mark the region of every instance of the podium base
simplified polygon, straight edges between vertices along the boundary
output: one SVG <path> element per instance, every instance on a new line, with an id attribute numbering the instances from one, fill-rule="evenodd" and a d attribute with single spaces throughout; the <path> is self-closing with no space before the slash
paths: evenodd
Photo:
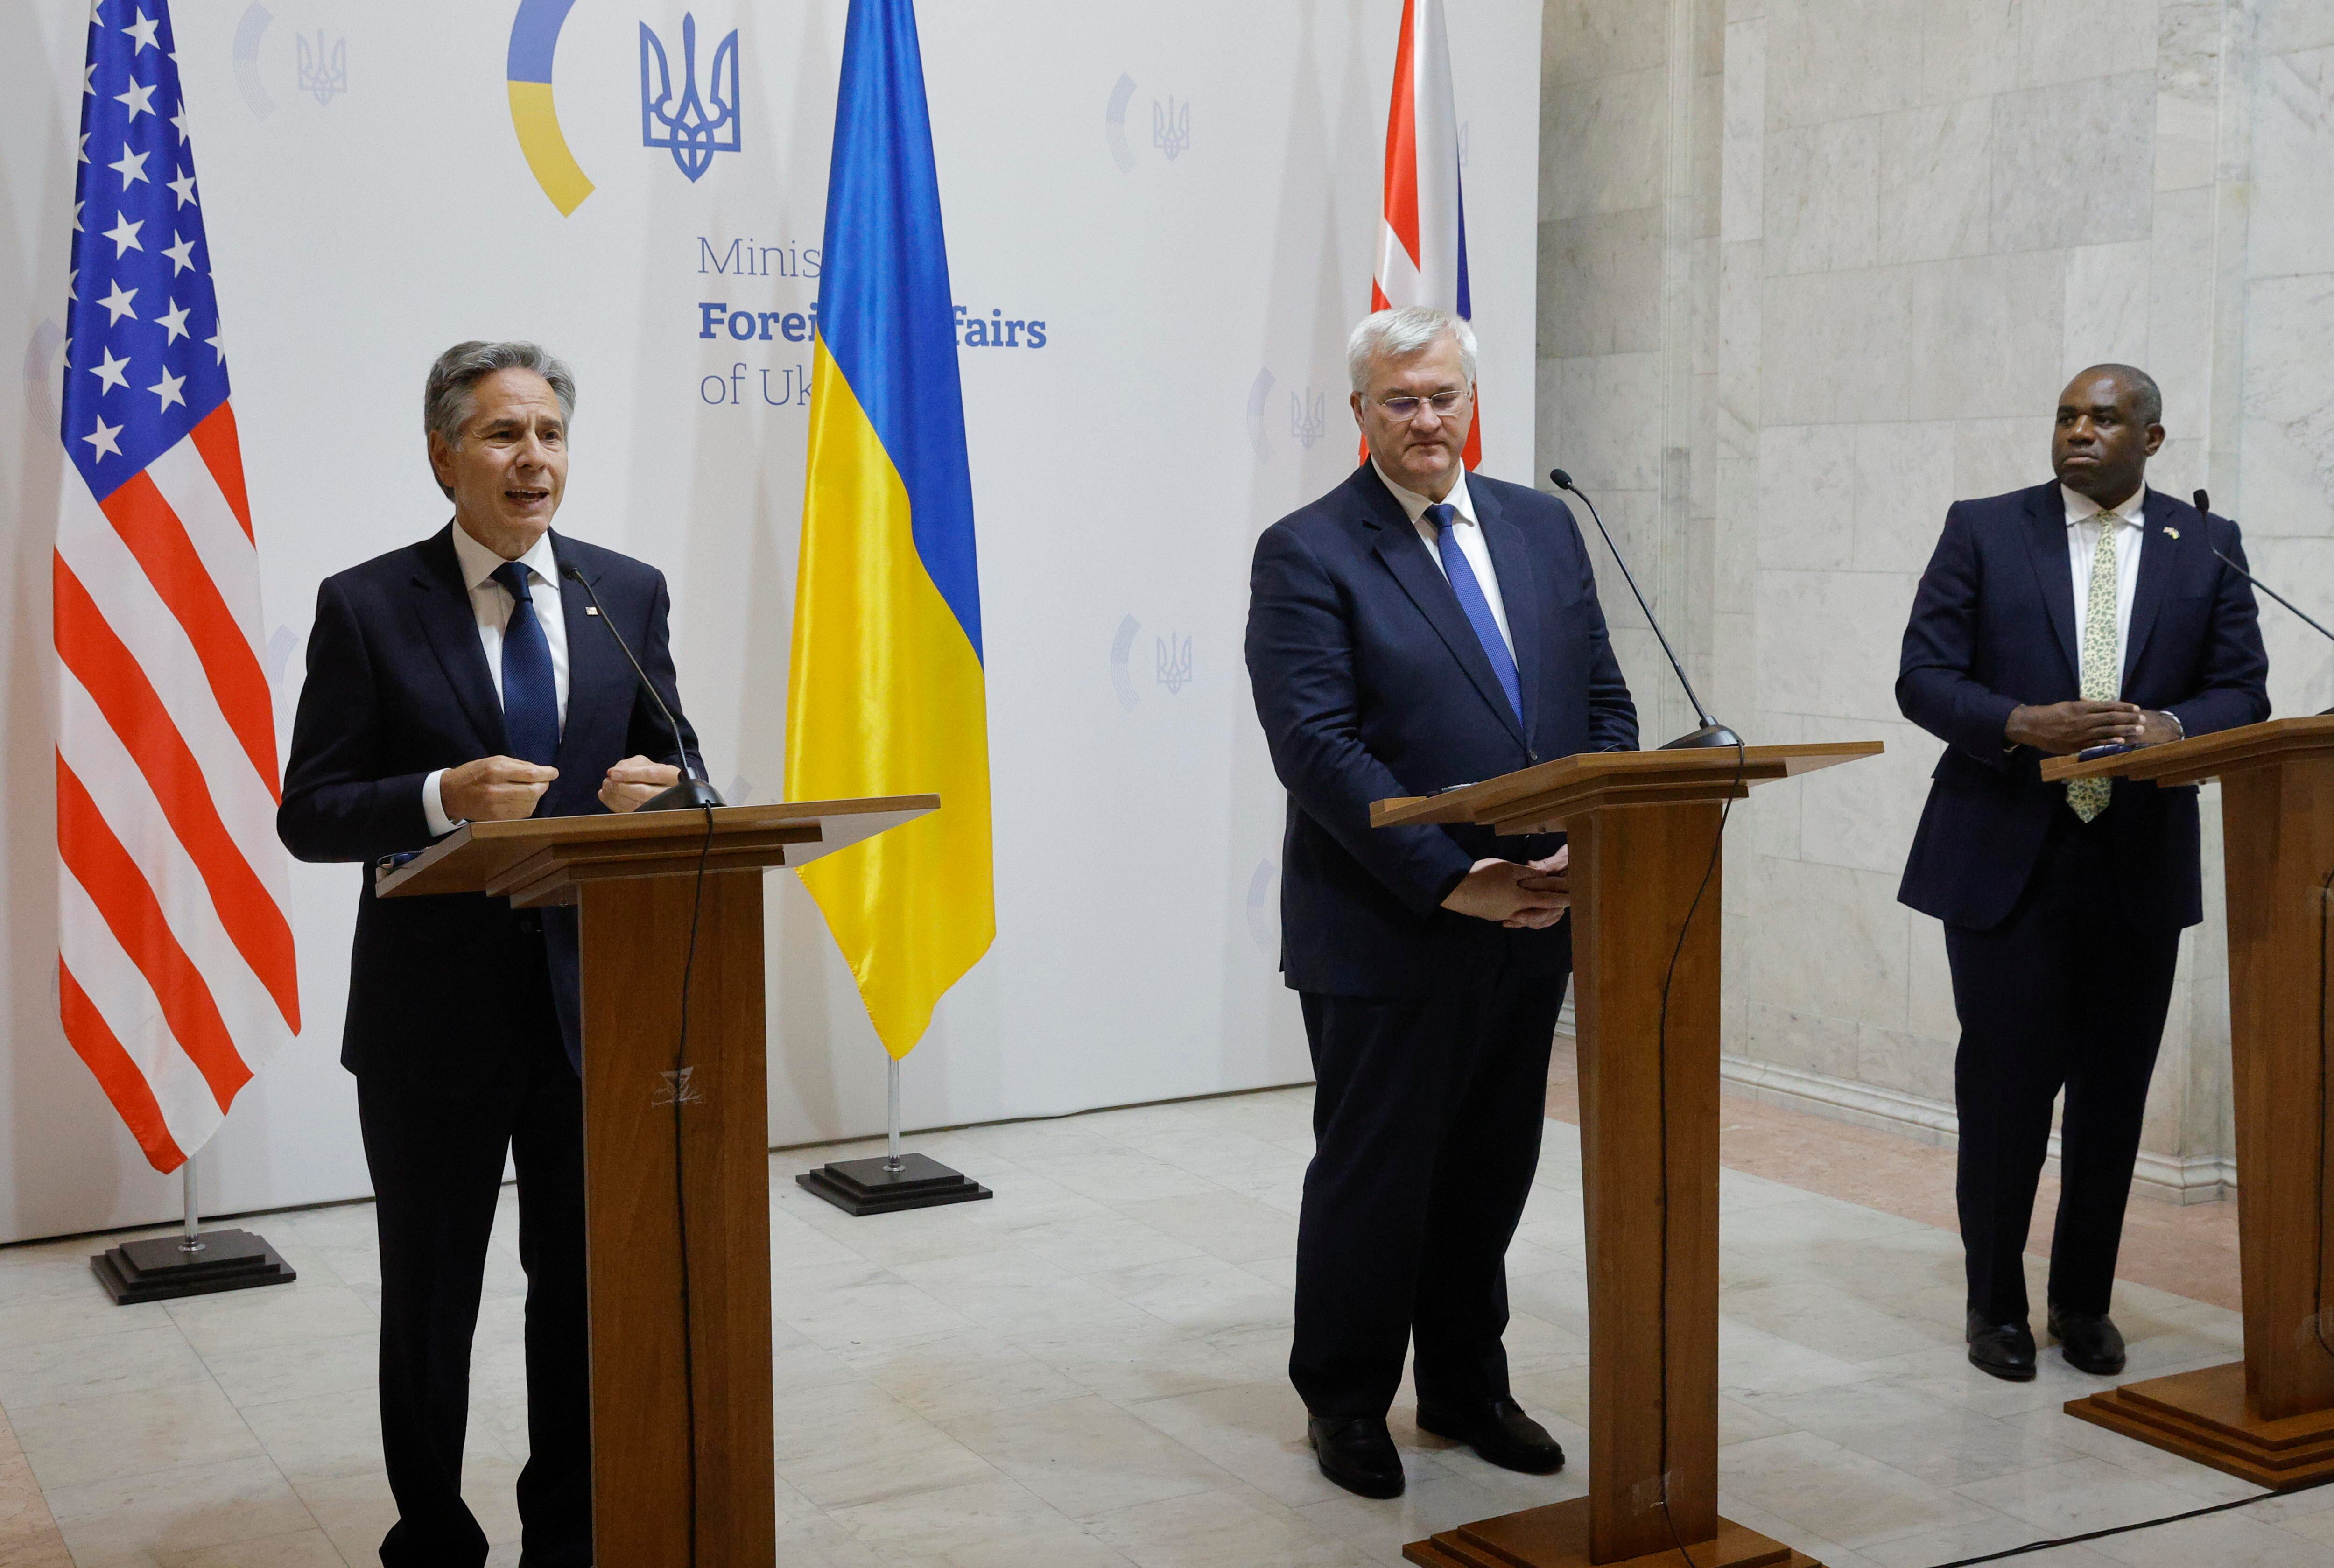
<path id="1" fill-rule="evenodd" d="M 898 1170 L 889 1169 L 884 1157 L 834 1162 L 796 1176 L 797 1185 L 855 1217 L 991 1198 L 994 1193 L 959 1172 L 919 1153 L 903 1154 Z"/>
<path id="2" fill-rule="evenodd" d="M 115 1304 L 132 1304 L 294 1282 L 297 1275 L 263 1238 L 239 1228 L 200 1232 L 202 1250 L 191 1254 L 182 1250 L 182 1236 L 175 1235 L 121 1244 L 91 1258 L 92 1271 Z"/>
<path id="3" fill-rule="evenodd" d="M 2292 1490 L 2334 1478 L 2334 1409 L 2276 1419 L 2263 1419 L 2252 1413 L 2246 1398 L 2244 1364 L 2233 1363 L 2132 1383 L 2065 1404 L 2066 1413 L 2272 1490 Z"/>
<path id="4" fill-rule="evenodd" d="M 1403 1558 L 1424 1568 L 1590 1568 L 1590 1498 L 1585 1497 L 1479 1521 L 1403 1546 Z M 1595 1568 L 1822 1568 L 1816 1560 L 1748 1528 L 1720 1518 L 1716 1538 L 1689 1544 L 1690 1561 L 1673 1547 L 1600 1565 Z"/>

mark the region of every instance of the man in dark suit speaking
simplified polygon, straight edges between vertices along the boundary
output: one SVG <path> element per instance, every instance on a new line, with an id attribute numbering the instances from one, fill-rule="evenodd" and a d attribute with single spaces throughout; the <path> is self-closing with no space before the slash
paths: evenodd
<path id="1" fill-rule="evenodd" d="M 429 459 L 455 517 L 434 535 L 328 578 L 321 586 L 279 815 L 279 836 L 304 861 L 363 862 L 342 1062 L 356 1077 L 362 1130 L 376 1199 L 381 1274 L 380 1405 L 386 1471 L 400 1515 L 379 1550 L 388 1568 L 477 1568 L 489 1544 L 460 1494 L 470 1350 L 506 1151 L 517 1169 L 531 1455 L 516 1484 L 527 1568 L 588 1568 L 593 1555 L 576 922 L 572 908 L 525 910 L 478 894 L 377 900 L 371 869 L 380 858 L 424 848 L 461 822 L 631 810 L 679 778 L 673 738 L 581 586 L 562 574 L 579 570 L 676 714 L 666 585 L 653 567 L 549 532 L 564 492 L 575 387 L 565 367 L 534 344 L 472 342 L 447 351 L 429 371 L 423 405 Z"/>
<path id="2" fill-rule="evenodd" d="M 2183 928 L 2201 921 L 2197 789 L 2123 780 L 2041 781 L 2040 761 L 2105 744 L 2152 745 L 2265 719 L 2267 664 L 2250 583 L 2214 555 L 2243 560 L 2235 524 L 2145 487 L 2145 466 L 2165 439 L 2156 383 L 2130 366 L 2099 365 L 2078 373 L 2060 396 L 2051 450 L 2057 482 L 1951 507 L 1904 638 L 1897 697 L 1905 716 L 1946 743 L 1902 881 L 1900 900 L 1943 921 L 1961 1034 L 1954 1070 L 1959 1130 L 1957 1198 L 1965 1250 L 1969 1359 L 1991 1375 L 2019 1381 L 2036 1376 L 2022 1256 L 2057 1097 L 2063 1087 L 2061 1188 L 2048 1281 L 2048 1328 L 2078 1370 L 2110 1375 L 2125 1366 L 2124 1342 L 2107 1313 L 2120 1233 Z"/>
<path id="3" fill-rule="evenodd" d="M 1318 1086 L 1299 1232 L 1291 1378 L 1309 1410 L 1308 1435 L 1325 1476 L 1364 1496 L 1398 1495 L 1404 1475 L 1384 1420 L 1413 1343 L 1418 1424 L 1509 1468 L 1543 1474 L 1563 1464 L 1562 1448 L 1511 1399 L 1501 1337 L 1509 1316 L 1503 1260 L 1537 1167 L 1552 1032 L 1571 967 L 1561 836 L 1500 838 L 1477 826 L 1370 827 L 1373 800 L 1430 793 L 1578 752 L 1635 748 L 1635 714 L 1608 640 L 1584 543 L 1563 503 L 1530 489 L 1464 473 L 1461 457 L 1473 411 L 1475 338 L 1462 319 L 1414 307 L 1366 317 L 1349 341 L 1352 406 L 1371 455 L 1348 480 L 1267 530 L 1256 548 L 1246 653 L 1260 720 L 1288 801 L 1283 869 L 1283 969 L 1300 999 Z"/>

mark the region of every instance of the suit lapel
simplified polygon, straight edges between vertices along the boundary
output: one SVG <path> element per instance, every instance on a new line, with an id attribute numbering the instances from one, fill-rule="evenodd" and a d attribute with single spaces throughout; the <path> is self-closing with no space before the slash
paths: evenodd
<path id="1" fill-rule="evenodd" d="M 1519 742 L 1525 740 L 1520 725 L 1457 597 L 1399 504 L 1366 463 L 1357 476 L 1356 490 L 1365 526 L 1373 531 L 1374 551 L 1441 639 L 1501 722 Z"/>
<path id="2" fill-rule="evenodd" d="M 2126 642 L 2123 678 L 2127 685 L 2181 563 L 2180 553 L 2185 542 L 2165 528 L 2179 504 L 2150 489 L 2144 500 L 2142 513 L 2142 544 L 2134 600 Z M 2204 536 L 2201 524 L 2194 532 L 2200 542 Z"/>
<path id="3" fill-rule="evenodd" d="M 501 754 L 507 748 L 502 713 L 486 659 L 469 596 L 451 539 L 452 523 L 416 548 L 419 562 L 414 579 L 414 609 L 420 630 L 488 755 Z"/>
<path id="4" fill-rule="evenodd" d="M 1494 567 L 1506 616 L 1522 702 L 1525 737 L 1529 745 L 1539 701 L 1537 687 L 1541 643 L 1540 611 L 1541 600 L 1520 529 L 1509 520 L 1488 489 L 1470 481 L 1469 493 Z"/>
<path id="5" fill-rule="evenodd" d="M 596 589 L 599 576 L 571 555 L 567 541 L 553 533 L 554 554 L 559 569 L 569 677 L 565 717 L 556 764 L 564 777 L 570 772 L 571 755 L 592 743 L 587 734 L 593 716 L 617 713 L 630 715 L 632 704 L 620 698 L 633 678 L 606 625 L 594 614 L 584 585 L 565 576 L 566 569 L 573 565 L 591 575 Z M 624 736 L 618 736 L 620 755 Z"/>
<path id="6" fill-rule="evenodd" d="M 2078 690 L 2081 681 L 2079 647 L 2073 622 L 2073 582 L 2069 553 L 2064 504 L 2055 482 L 2027 492 L 2027 536 L 2032 561 L 2047 613 Z"/>

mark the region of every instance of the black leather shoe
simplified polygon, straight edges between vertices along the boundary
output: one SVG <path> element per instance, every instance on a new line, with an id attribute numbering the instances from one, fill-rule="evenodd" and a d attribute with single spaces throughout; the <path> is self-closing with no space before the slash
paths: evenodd
<path id="1" fill-rule="evenodd" d="M 2079 1371 L 2095 1375 L 2109 1376 L 2122 1372 L 2127 1362 L 2124 1338 L 2109 1315 L 2068 1312 L 2054 1305 L 2049 1310 L 2047 1325 L 2049 1335 L 2060 1342 L 2065 1360 Z"/>
<path id="2" fill-rule="evenodd" d="M 2036 1377 L 2036 1348 L 2030 1330 L 2024 1321 L 1994 1323 L 1986 1315 L 1972 1310 L 1966 1317 L 1965 1331 L 1970 1362 L 1994 1378 L 2013 1381 L 2030 1381 Z"/>
<path id="3" fill-rule="evenodd" d="M 1308 1417 L 1307 1441 L 1315 1450 L 1320 1473 L 1341 1487 L 1365 1497 L 1384 1499 L 1402 1496 L 1406 1483 L 1402 1463 L 1383 1417 L 1321 1418 Z"/>
<path id="4" fill-rule="evenodd" d="M 1505 1468 L 1538 1476 L 1560 1471 L 1566 1460 L 1562 1448 L 1541 1425 L 1527 1415 L 1511 1397 L 1500 1396 L 1471 1408 L 1440 1407 L 1421 1401 L 1416 1411 L 1417 1425 L 1425 1431 L 1470 1445 L 1484 1460 Z"/>

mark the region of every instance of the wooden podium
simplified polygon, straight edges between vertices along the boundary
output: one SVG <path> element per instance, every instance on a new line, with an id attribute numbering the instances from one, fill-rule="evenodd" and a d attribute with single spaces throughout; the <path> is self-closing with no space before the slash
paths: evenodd
<path id="1" fill-rule="evenodd" d="M 2277 719 L 2083 764 L 2062 757 L 2043 764 L 2045 779 L 2112 775 L 2182 785 L 2218 777 L 2222 785 L 2235 1128 L 2242 1188 L 2240 1217 L 2244 1361 L 2133 1383 L 2067 1404 L 2066 1412 L 2271 1489 L 2291 1489 L 2334 1477 L 2334 1326 L 2325 1309 L 2334 1287 L 2327 1237 L 2334 1209 L 2328 1157 L 2329 882 L 2334 882 L 2334 717 Z"/>
<path id="2" fill-rule="evenodd" d="M 1683 1568 L 1682 1541 L 1694 1568 L 1817 1568 L 1812 1559 L 1717 1515 L 1718 1153 L 1722 872 L 1714 859 L 1723 803 L 1760 784 L 1880 753 L 1878 742 L 1577 755 L 1434 796 L 1377 803 L 1373 823 L 1475 822 L 1511 835 L 1562 829 L 1569 834 L 1590 1327 L 1589 1494 L 1585 1497 L 1477 1522 L 1405 1546 L 1404 1556 L 1429 1568 Z"/>
<path id="3" fill-rule="evenodd" d="M 772 1568 L 776 1554 L 761 871 L 805 862 L 938 808 L 937 796 L 916 796 L 485 822 L 466 825 L 410 862 L 378 873 L 381 897 L 483 891 L 521 907 L 580 904 L 595 1560 L 603 1568 Z M 679 1060 L 684 970 L 690 989 L 687 1060 Z"/>

